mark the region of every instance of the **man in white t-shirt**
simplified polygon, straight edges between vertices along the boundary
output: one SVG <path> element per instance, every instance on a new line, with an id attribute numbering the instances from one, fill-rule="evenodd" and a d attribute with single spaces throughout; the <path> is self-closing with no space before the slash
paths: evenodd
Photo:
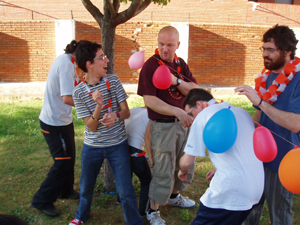
<path id="1" fill-rule="evenodd" d="M 181 180 L 186 180 L 186 175 L 196 156 L 205 157 L 206 147 L 203 140 L 203 131 L 210 118 L 217 112 L 222 109 L 228 109 L 232 111 L 236 120 L 237 128 L 237 136 L 235 142 L 231 148 L 223 153 L 215 153 L 208 150 L 210 158 L 215 168 L 207 174 L 208 180 L 212 179 L 209 187 L 200 199 L 200 205 L 196 217 L 191 225 L 209 224 L 238 225 L 244 221 L 254 205 L 258 203 L 263 192 L 264 182 L 264 174 L 262 162 L 257 159 L 253 150 L 253 133 L 255 129 L 254 125 L 250 116 L 246 111 L 240 108 L 234 107 L 225 102 L 217 104 L 212 95 L 208 92 L 202 89 L 192 89 L 186 97 L 184 104 L 185 111 L 194 119 L 184 151 L 185 153 L 180 161 L 180 168 L 178 176 Z"/>
<path id="2" fill-rule="evenodd" d="M 77 42 L 73 40 L 66 46 L 65 53 L 57 57 L 52 64 L 48 75 L 45 90 L 43 105 L 39 116 L 41 129 L 47 143 L 54 162 L 47 175 L 47 176 L 34 196 L 32 201 L 31 206 L 39 210 L 49 216 L 58 216 L 59 212 L 53 204 L 58 198 L 75 199 L 79 199 L 79 192 L 73 190 L 74 178 L 75 152 L 74 125 L 72 119 L 72 107 L 74 104 L 72 96 L 72 92 L 78 79 L 75 66 L 75 52 L 79 45 L 84 41 Z"/>

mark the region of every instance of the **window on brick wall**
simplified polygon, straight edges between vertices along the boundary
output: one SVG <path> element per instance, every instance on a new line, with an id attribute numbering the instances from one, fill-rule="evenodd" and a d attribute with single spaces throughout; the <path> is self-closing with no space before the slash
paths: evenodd
<path id="1" fill-rule="evenodd" d="M 285 4 L 289 4 L 300 5 L 300 0 L 248 0 L 254 2 L 269 3 Z"/>

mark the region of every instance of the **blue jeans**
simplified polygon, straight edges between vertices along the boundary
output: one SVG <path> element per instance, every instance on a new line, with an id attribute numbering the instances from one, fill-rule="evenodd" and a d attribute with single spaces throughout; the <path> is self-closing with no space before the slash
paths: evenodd
<path id="1" fill-rule="evenodd" d="M 100 148 L 91 146 L 84 144 L 83 145 L 81 157 L 81 169 L 82 169 L 80 181 L 80 200 L 77 212 L 75 214 L 75 218 L 85 222 L 89 218 L 90 214 L 93 192 L 97 176 L 98 176 L 102 164 L 105 158 L 107 158 L 113 171 L 116 183 L 116 189 L 119 194 L 121 199 L 125 223 L 129 225 L 144 224 L 138 210 L 136 197 L 133 186 L 131 181 L 130 166 L 128 146 L 127 141 L 125 141 L 118 145 Z"/>
<path id="2" fill-rule="evenodd" d="M 141 216 L 143 216 L 147 213 L 145 213 L 147 206 L 148 201 L 149 199 L 148 195 L 150 182 L 152 177 L 150 168 L 146 158 L 143 156 L 139 157 L 130 157 L 131 171 L 131 175 L 132 177 L 132 172 L 136 174 L 136 175 L 139 179 L 141 184 L 141 187 L 139 199 L 139 212 Z M 132 154 L 137 153 L 142 151 L 134 147 L 130 146 L 129 147 L 129 153 Z M 121 202 L 119 195 L 118 196 L 118 201 Z"/>

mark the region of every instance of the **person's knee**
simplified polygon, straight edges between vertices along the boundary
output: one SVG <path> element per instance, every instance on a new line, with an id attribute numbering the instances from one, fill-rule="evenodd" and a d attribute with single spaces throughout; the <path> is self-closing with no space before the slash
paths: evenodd
<path id="1" fill-rule="evenodd" d="M 55 159 L 55 162 L 52 168 L 51 169 L 51 174 L 55 174 L 55 176 L 60 177 L 64 177 L 69 175 L 70 171 L 72 171 L 72 169 L 73 165 L 71 160 L 69 159 Z"/>

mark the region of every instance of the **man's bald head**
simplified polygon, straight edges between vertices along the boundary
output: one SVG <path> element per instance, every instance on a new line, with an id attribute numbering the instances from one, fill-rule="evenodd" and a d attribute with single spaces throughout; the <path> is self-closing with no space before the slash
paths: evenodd
<path id="1" fill-rule="evenodd" d="M 179 34 L 178 30 L 174 27 L 170 26 L 166 26 L 161 29 L 158 35 L 158 48 L 159 54 L 162 60 L 169 62 L 173 62 L 175 54 L 176 49 L 178 49 L 180 44 L 179 39 Z"/>
<path id="2" fill-rule="evenodd" d="M 164 27 L 160 30 L 158 35 L 165 33 L 173 34 L 177 35 L 178 39 L 179 42 L 179 33 L 177 29 L 175 27 L 171 26 L 166 26 Z"/>

